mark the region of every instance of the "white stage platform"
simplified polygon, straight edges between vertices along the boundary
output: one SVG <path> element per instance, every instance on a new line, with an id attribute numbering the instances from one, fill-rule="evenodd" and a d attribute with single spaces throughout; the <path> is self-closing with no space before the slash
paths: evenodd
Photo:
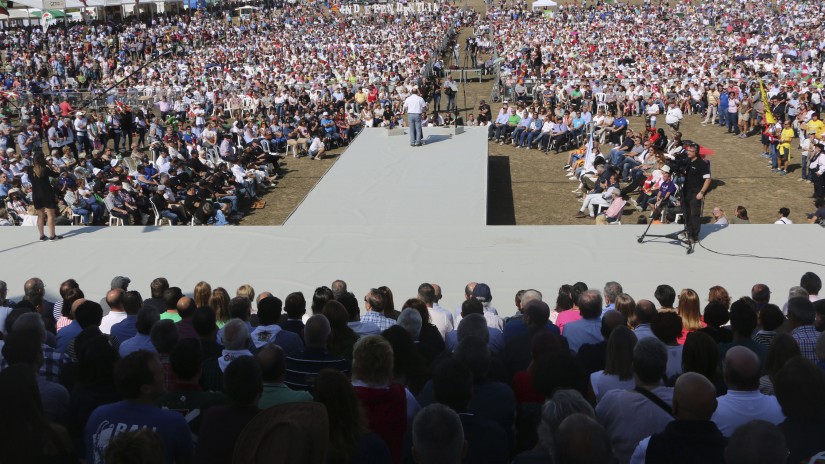
<path id="1" fill-rule="evenodd" d="M 287 226 L 321 226 L 330 227 L 364 225 L 412 225 L 429 224 L 433 226 L 486 226 L 487 198 L 487 149 L 486 128 L 467 128 L 464 134 L 451 135 L 453 129 L 439 128 L 424 128 L 424 138 L 426 143 L 425 147 L 410 147 L 408 135 L 389 136 L 386 129 L 375 128 L 363 131 L 286 221 Z"/>
<path id="2" fill-rule="evenodd" d="M 329 285 L 336 278 L 344 279 L 359 299 L 372 287 L 386 285 L 393 289 L 397 304 L 414 295 L 420 282 L 436 282 L 443 287 L 445 307 L 456 308 L 463 300 L 463 285 L 472 280 L 490 284 L 496 306 L 503 315 L 513 314 L 513 297 L 518 289 L 535 288 L 543 292 L 552 307 L 559 285 L 581 281 L 600 289 L 608 280 L 616 280 L 635 298 L 650 298 L 659 283 L 696 289 L 704 303 L 709 286 L 724 285 L 734 298 L 748 294 L 753 283 L 762 282 L 771 286 L 774 301 L 784 302 L 788 291 L 807 270 L 825 276 L 824 267 L 788 261 L 726 257 L 698 248 L 693 255 L 686 255 L 684 248 L 663 238 L 639 245 L 636 238 L 644 229 L 640 226 L 457 226 L 435 227 L 424 221 L 416 226 L 336 226 L 333 230 L 314 226 L 266 227 L 173 227 L 61 228 L 66 239 L 55 243 L 38 243 L 34 227 L 5 227 L 0 230 L 0 278 L 9 284 L 9 298 L 19 299 L 25 279 L 36 275 L 44 279 L 50 299 L 56 298 L 59 285 L 66 278 L 76 278 L 87 296 L 96 300 L 104 296 L 114 275 L 130 276 L 133 288 L 147 298 L 151 280 L 162 275 L 189 294 L 200 279 L 227 289 L 231 295 L 240 284 L 249 283 L 259 292 L 267 290 L 282 298 L 291 291 L 302 291 L 308 298 L 316 286 Z M 812 252 L 811 243 L 820 243 L 825 232 L 819 225 L 737 225 L 725 227 L 704 226 L 703 245 L 720 252 L 754 254 L 822 262 L 825 256 Z M 654 226 L 650 232 L 663 233 L 679 230 L 677 226 Z"/>

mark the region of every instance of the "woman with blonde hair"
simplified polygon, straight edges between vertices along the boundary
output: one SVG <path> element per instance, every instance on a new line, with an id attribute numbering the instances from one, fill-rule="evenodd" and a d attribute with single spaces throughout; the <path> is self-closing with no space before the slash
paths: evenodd
<path id="1" fill-rule="evenodd" d="M 628 326 L 633 328 L 635 325 L 635 315 L 634 317 L 636 302 L 630 295 L 623 293 L 616 297 L 615 304 L 615 310 L 619 312 L 625 316 Z"/>
<path id="2" fill-rule="evenodd" d="M 677 310 L 677 312 L 682 319 L 683 325 L 682 333 L 677 342 L 681 345 L 683 345 L 688 333 L 692 332 L 705 327 L 700 311 L 700 303 L 698 295 L 693 289 L 684 289 L 680 292 Z"/>
<path id="3" fill-rule="evenodd" d="M 193 294 L 194 303 L 197 308 L 203 308 L 209 306 L 209 301 L 212 294 L 212 290 L 210 284 L 204 281 L 201 281 L 196 284 Z"/>
<path id="4" fill-rule="evenodd" d="M 709 289 L 708 303 L 713 302 L 717 302 L 725 306 L 726 309 L 730 309 L 731 301 L 729 294 L 725 288 L 721 286 L 714 286 Z"/>
<path id="5" fill-rule="evenodd" d="M 229 307 L 230 298 L 227 291 L 223 287 L 219 287 L 214 289 L 209 300 L 208 306 L 215 311 L 216 317 L 216 323 L 219 328 L 221 328 L 230 320 Z"/>

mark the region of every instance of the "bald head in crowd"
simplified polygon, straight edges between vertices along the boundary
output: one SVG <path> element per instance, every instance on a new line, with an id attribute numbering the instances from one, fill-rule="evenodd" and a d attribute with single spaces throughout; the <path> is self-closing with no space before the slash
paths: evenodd
<path id="1" fill-rule="evenodd" d="M 115 288 L 106 293 L 106 302 L 111 309 L 117 311 L 123 311 L 123 297 L 125 293 L 121 288 Z"/>
<path id="2" fill-rule="evenodd" d="M 694 372 L 688 372 L 679 376 L 676 382 L 674 392 L 672 405 L 675 418 L 682 420 L 709 421 L 717 407 L 716 390 L 713 384 L 706 378 L 702 375 Z"/>
<path id="3" fill-rule="evenodd" d="M 657 311 L 655 306 L 650 300 L 642 299 L 637 302 L 634 310 L 634 314 L 636 321 L 636 325 L 643 324 L 650 324 L 653 318 Z"/>
<path id="4" fill-rule="evenodd" d="M 186 319 L 194 315 L 196 307 L 193 299 L 186 296 L 182 296 L 178 301 L 176 307 L 178 313 L 182 319 Z"/>
<path id="5" fill-rule="evenodd" d="M 761 371 L 761 364 L 757 355 L 751 350 L 742 346 L 734 346 L 727 351 L 724 362 L 724 378 L 729 390 L 744 391 L 756 391 L 759 387 L 759 382 Z"/>

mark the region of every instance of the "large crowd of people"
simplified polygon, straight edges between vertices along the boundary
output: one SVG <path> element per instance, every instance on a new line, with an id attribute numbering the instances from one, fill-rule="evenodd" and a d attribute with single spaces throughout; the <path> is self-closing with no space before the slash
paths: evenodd
<path id="1" fill-rule="evenodd" d="M 40 153 L 53 173 L 54 200 L 49 203 L 65 221 L 102 225 L 110 215 L 127 224 L 146 224 L 162 218 L 174 224 L 224 224 L 241 219 L 239 203 L 254 204 L 281 174 L 279 158 L 289 153 L 321 160 L 328 150 L 348 144 L 363 128 L 395 125 L 404 100 L 416 86 L 430 99 L 443 88 L 448 95 L 445 111 L 455 110 L 454 90 L 449 78 L 442 84 L 441 55 L 459 29 L 473 22 L 475 13 L 446 4 L 424 10 L 395 14 L 331 16 L 320 3 L 316 6 L 285 4 L 273 9 L 269 3 L 239 23 L 232 22 L 232 7 L 156 18 L 149 22 L 101 23 L 42 31 L 36 27 L 0 30 L 3 58 L 0 127 L 0 198 L 5 204 L 3 222 L 35 224 L 40 208 L 35 208 L 29 170 Z M 73 105 L 60 94 L 71 81 L 88 93 L 86 99 Z M 143 98 L 124 102 L 125 97 L 138 90 Z M 101 93 L 116 86 L 116 92 Z M 104 111 L 94 110 L 102 102 Z M 432 107 L 440 112 L 438 100 Z"/>
<path id="2" fill-rule="evenodd" d="M 804 2 L 783 2 L 771 8 L 764 4 L 727 1 L 707 3 L 605 4 L 562 5 L 551 17 L 529 10 L 530 5 L 522 1 L 502 1 L 491 4 L 485 17 L 475 23 L 476 35 L 493 38 L 493 50 L 500 58 L 500 97 L 506 102 L 496 116 L 490 112 L 490 105 L 482 100 L 474 122 L 489 126 L 489 139 L 521 148 L 555 151 L 582 148 L 591 132 L 606 152 L 596 157 L 609 168 L 601 172 L 591 163 L 584 164 L 584 148 L 565 166 L 571 178 L 583 181 L 575 192 L 586 203 L 588 194 L 599 193 L 598 201 L 610 205 L 613 193 L 599 186 L 605 182 L 623 193 L 638 191 L 638 209 L 646 209 L 648 199 L 655 198 L 664 177 L 662 167 L 669 164 L 683 148 L 679 124 L 690 114 L 704 125 L 719 125 L 721 133 L 741 138 L 760 137 L 763 157 L 771 161 L 768 169 L 777 176 L 788 176 L 791 158 L 798 181 L 810 183 L 814 197 L 825 197 L 825 126 L 820 119 L 825 58 L 821 33 L 806 26 L 822 22 L 822 13 Z M 629 120 L 641 117 L 643 130 L 629 131 Z"/>
<path id="3" fill-rule="evenodd" d="M 661 284 L 652 289 L 655 301 L 633 298 L 615 281 L 598 290 L 582 282 L 561 286 L 549 296 L 534 288 L 518 291 L 513 308 L 495 303 L 490 285 L 470 281 L 464 289 L 464 301 L 446 304 L 436 283 L 423 283 L 408 300 L 384 286 L 367 290 L 362 300 L 340 279 L 305 296 L 299 292 L 277 295 L 244 284 L 233 293 L 203 281 L 187 292 L 162 277 L 150 282 L 146 299 L 125 276 L 116 276 L 106 295 L 85 295 L 81 283 L 70 278 L 59 285 L 61 301 L 47 301 L 44 282 L 36 277 L 25 282 L 20 302 L 9 301 L 5 282 L 0 282 L 1 329 L 0 392 L 7 400 L 0 432 L 10 446 L 0 447 L 3 462 L 171 463 L 288 462 L 325 463 L 641 463 L 812 463 L 825 449 L 825 300 L 820 300 L 821 278 L 809 271 L 787 292 L 758 283 L 747 296 L 737 298 L 721 286 L 711 287 L 703 299 L 696 290 Z"/>

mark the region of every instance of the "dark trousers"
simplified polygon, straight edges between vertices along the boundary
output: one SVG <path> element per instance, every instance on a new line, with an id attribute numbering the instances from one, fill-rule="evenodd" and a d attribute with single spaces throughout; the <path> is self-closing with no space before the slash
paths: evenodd
<path id="1" fill-rule="evenodd" d="M 685 192 L 682 200 L 685 210 L 685 216 L 686 226 L 688 233 L 688 237 L 694 240 L 698 240 L 700 231 L 703 201 L 696 199 L 696 195 L 700 192 L 696 191 L 691 192 Z"/>

